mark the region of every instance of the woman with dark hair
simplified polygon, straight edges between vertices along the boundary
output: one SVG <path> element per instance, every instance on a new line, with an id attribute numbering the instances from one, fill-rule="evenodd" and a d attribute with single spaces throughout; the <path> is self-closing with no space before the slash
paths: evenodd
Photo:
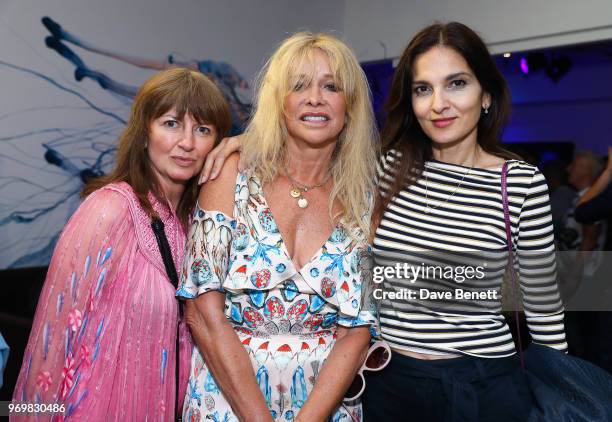
<path id="1" fill-rule="evenodd" d="M 228 106 L 219 89 L 200 72 L 179 68 L 172 68 L 156 74 L 141 87 L 134 101 L 130 118 L 119 142 L 115 169 L 108 175 L 90 182 L 81 193 L 86 198 L 65 227 L 55 249 L 40 298 L 22 367 L 13 397 L 14 402 L 59 404 L 59 413 L 29 414 L 37 420 L 72 416 L 74 420 L 108 421 L 113 420 L 174 420 L 177 375 L 181 380 L 181 398 L 187 383 L 188 360 L 191 348 L 185 324 L 179 324 L 179 308 L 174 293 L 171 266 L 181 264 L 185 248 L 187 226 L 198 197 L 197 177 L 207 154 L 231 126 Z M 177 345 L 181 342 L 181 376 L 177 372 Z"/>
<path id="2" fill-rule="evenodd" d="M 524 307 L 532 341 L 566 352 L 562 304 L 556 286 L 552 221 L 545 179 L 537 168 L 522 161 L 503 149 L 499 142 L 501 130 L 509 115 L 509 93 L 504 79 L 479 36 L 462 23 L 433 24 L 417 33 L 403 53 L 395 73 L 387 105 L 388 115 L 383 134 L 385 147 L 379 171 L 378 225 L 373 242 L 374 259 L 379 268 L 406 264 L 424 269 L 408 279 L 397 273 L 385 277 L 381 290 L 385 293 L 408 290 L 407 300 L 392 300 L 389 295 L 378 294 L 382 336 L 393 348 L 391 363 L 382 371 L 368 374 L 364 405 L 365 419 L 369 421 L 399 421 L 410 417 L 416 420 L 523 421 L 529 415 L 532 399 L 525 379 L 521 374 L 511 333 L 502 313 L 500 296 L 507 255 L 506 223 L 501 184 L 507 185 L 511 244 L 519 254 L 529 251 L 532 259 L 522 259 L 518 265 Z"/>

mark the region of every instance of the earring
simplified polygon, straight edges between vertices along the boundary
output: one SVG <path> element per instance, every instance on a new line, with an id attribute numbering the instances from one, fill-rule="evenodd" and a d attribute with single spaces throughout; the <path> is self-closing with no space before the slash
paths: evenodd
<path id="1" fill-rule="evenodd" d="M 483 110 L 485 115 L 488 114 L 489 110 L 489 106 L 485 106 L 487 107 L 483 107 Z"/>

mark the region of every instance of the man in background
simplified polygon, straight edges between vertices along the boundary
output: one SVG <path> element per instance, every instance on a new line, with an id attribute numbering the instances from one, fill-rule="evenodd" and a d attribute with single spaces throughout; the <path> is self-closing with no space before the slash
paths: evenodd
<path id="1" fill-rule="evenodd" d="M 610 275 L 609 266 L 602 265 L 596 274 L 595 279 L 603 282 L 600 297 L 602 307 L 598 306 L 597 311 L 588 313 L 587 317 L 590 329 L 586 343 L 587 359 L 608 371 L 612 374 L 612 338 L 609 334 L 612 327 L 612 282 Z M 612 236 L 610 232 L 612 227 L 612 145 L 608 149 L 607 165 L 593 185 L 580 199 L 576 208 L 575 217 L 577 221 L 583 224 L 591 224 L 603 219 L 607 219 L 608 230 L 605 248 L 609 258 L 612 250 Z M 604 263 L 608 263 L 609 259 L 604 258 Z"/>
<path id="2" fill-rule="evenodd" d="M 548 162 L 543 166 L 542 171 L 547 183 L 549 190 L 551 210 L 555 237 L 557 240 L 562 232 L 565 216 L 574 203 L 576 192 L 568 183 L 568 177 L 567 164 L 561 160 L 557 159 Z"/>
<path id="3" fill-rule="evenodd" d="M 578 152 L 568 168 L 568 181 L 577 191 L 571 207 L 567 211 L 563 221 L 563 227 L 557 239 L 560 252 L 558 261 L 561 291 L 568 310 L 566 314 L 566 331 L 570 353 L 588 360 L 589 345 L 592 334 L 592 316 L 590 311 L 597 305 L 593 301 L 600 296 L 595 285 L 597 270 L 603 260 L 602 251 L 604 246 L 606 233 L 606 224 L 604 220 L 583 224 L 579 223 L 575 217 L 576 207 L 581 198 L 595 182 L 603 169 L 603 163 L 597 155 L 589 151 Z"/>
<path id="4" fill-rule="evenodd" d="M 580 199 L 589 189 L 595 182 L 603 169 L 603 164 L 599 157 L 591 151 L 585 151 L 577 154 L 573 161 L 568 168 L 569 182 L 577 191 L 572 205 L 566 213 L 563 224 L 563 231 L 560 240 L 560 250 L 569 250 L 589 252 L 590 251 L 602 250 L 605 242 L 606 229 L 604 219 L 593 223 L 585 224 L 578 223 L 575 218 L 575 209 Z M 585 261 L 584 273 L 592 275 L 595 269 L 596 263 Z M 585 257 L 591 254 L 583 254 Z"/>

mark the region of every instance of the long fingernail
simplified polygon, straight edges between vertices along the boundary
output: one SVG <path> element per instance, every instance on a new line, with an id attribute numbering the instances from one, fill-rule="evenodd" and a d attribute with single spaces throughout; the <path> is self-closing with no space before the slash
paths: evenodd
<path id="1" fill-rule="evenodd" d="M 199 186 L 200 185 L 206 182 L 207 181 L 207 177 L 201 177 L 198 182 Z"/>

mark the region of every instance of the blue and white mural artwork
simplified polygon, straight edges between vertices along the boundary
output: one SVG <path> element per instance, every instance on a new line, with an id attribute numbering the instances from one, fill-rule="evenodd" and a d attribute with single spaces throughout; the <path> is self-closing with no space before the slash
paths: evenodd
<path id="1" fill-rule="evenodd" d="M 87 179 L 102 175 L 112 167 L 117 140 L 126 121 L 132 99 L 141 83 L 155 71 L 174 65 L 184 66 L 199 70 L 215 81 L 225 94 L 231 106 L 234 133 L 240 133 L 251 110 L 249 84 L 234 67 L 221 61 L 188 59 L 179 53 L 168 54 L 164 60 L 149 59 L 112 51 L 74 34 L 51 16 L 43 16 L 35 32 L 42 32 L 44 36 L 34 40 L 27 38 L 4 20 L 0 20 L 0 32 L 4 44 L 0 51 L 0 74 L 5 85 L 2 89 L 7 96 L 0 100 L 0 269 L 47 265 L 62 228 L 79 203 L 79 193 Z M 130 83 L 123 81 L 121 72 L 112 73 L 113 63 L 131 67 Z M 35 58 L 24 65 L 22 51 Z M 142 69 L 138 78 L 133 77 L 134 69 Z M 88 63 L 91 59 L 99 65 L 95 68 Z"/>

